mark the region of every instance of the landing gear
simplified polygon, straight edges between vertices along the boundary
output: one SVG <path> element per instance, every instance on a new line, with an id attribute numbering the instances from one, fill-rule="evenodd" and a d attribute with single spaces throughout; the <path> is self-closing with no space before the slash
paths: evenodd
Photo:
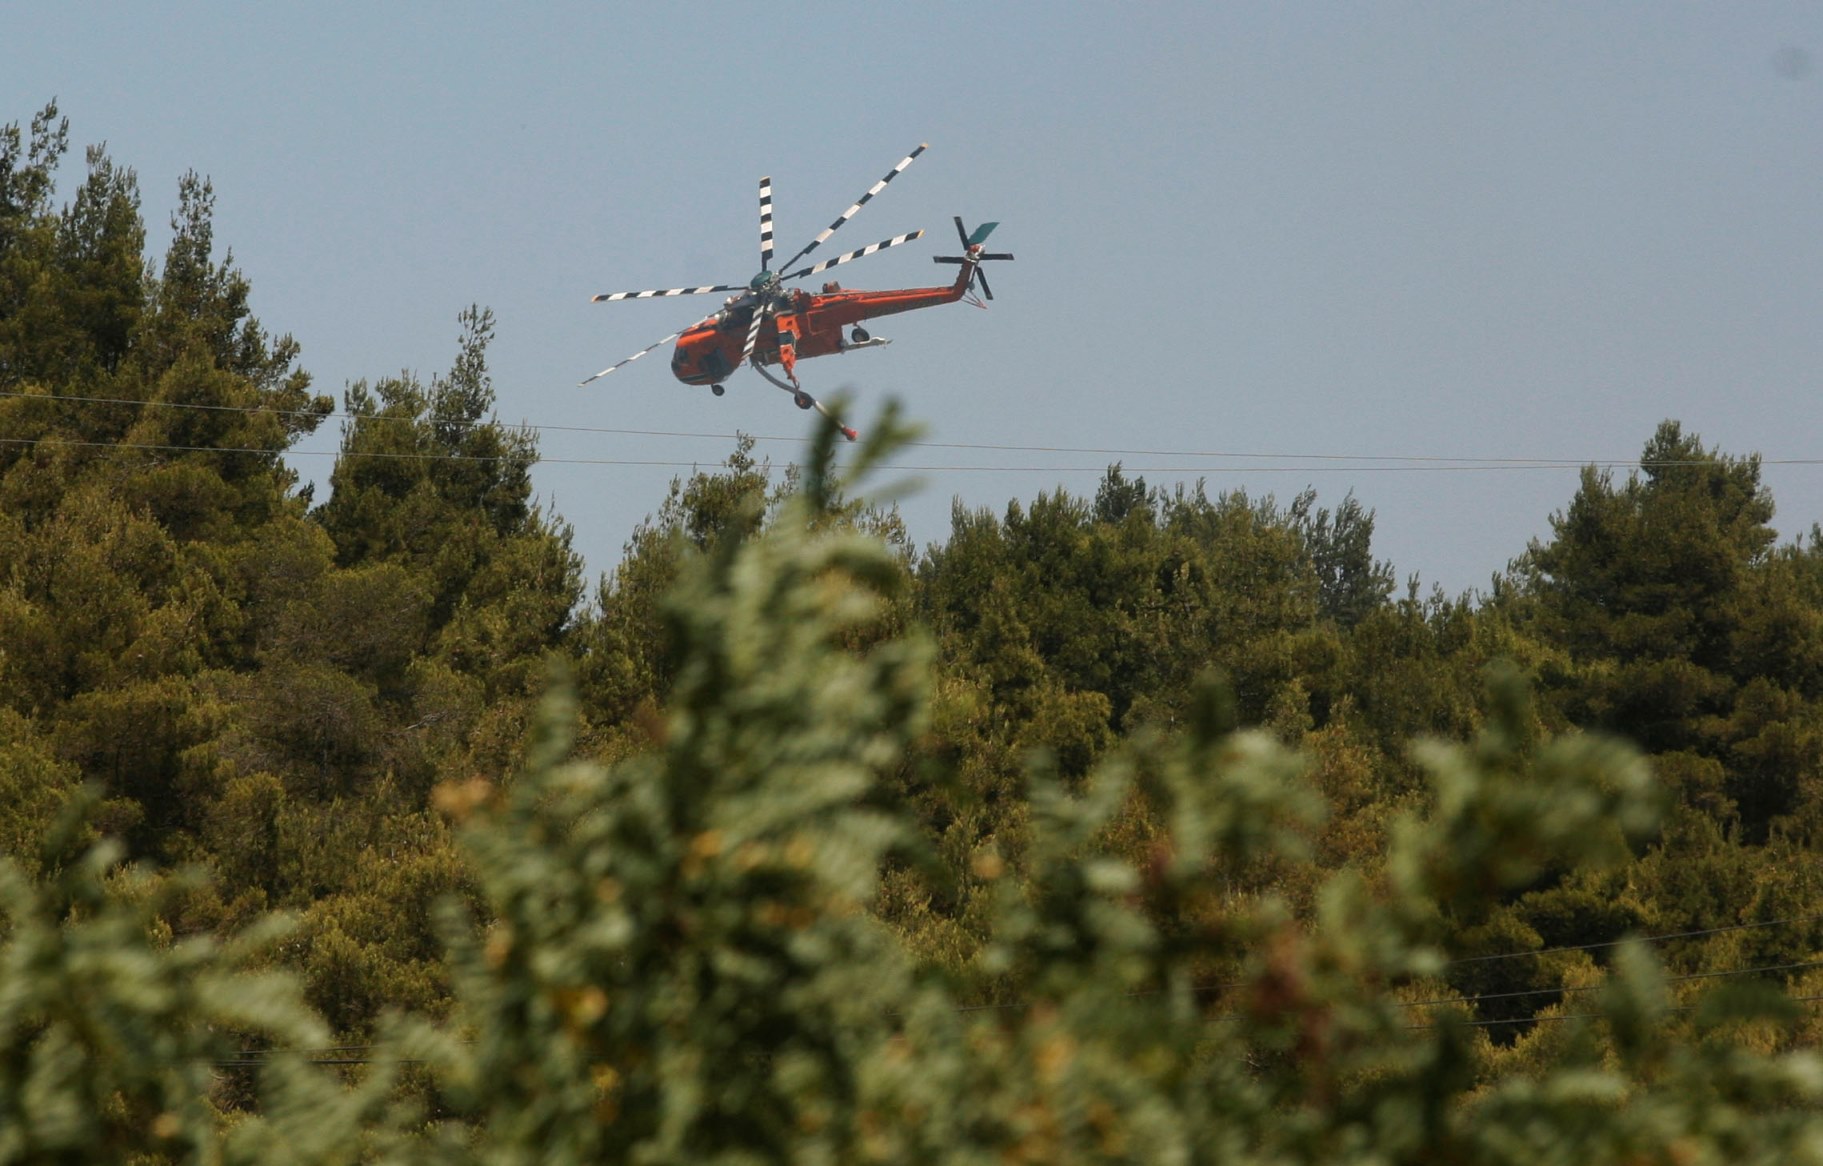
<path id="1" fill-rule="evenodd" d="M 725 395 L 725 386 L 719 383 L 715 383 L 710 386 L 713 395 L 719 397 Z"/>
<path id="2" fill-rule="evenodd" d="M 851 331 L 851 338 L 854 343 L 859 344 L 863 344 L 872 338 L 870 334 L 865 328 L 857 325 Z"/>
<path id="3" fill-rule="evenodd" d="M 800 391 L 795 394 L 794 399 L 796 406 L 803 410 L 808 410 L 812 408 L 814 403 L 813 399 L 806 393 Z"/>

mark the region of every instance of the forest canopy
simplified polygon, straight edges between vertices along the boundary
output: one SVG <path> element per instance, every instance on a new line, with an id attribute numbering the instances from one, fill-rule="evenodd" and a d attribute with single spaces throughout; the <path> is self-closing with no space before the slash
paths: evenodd
<path id="1" fill-rule="evenodd" d="M 868 485 L 910 430 L 889 404 L 843 468 L 826 425 L 801 465 L 775 470 L 742 438 L 722 465 L 679 478 L 592 586 L 562 518 L 533 497 L 536 436 L 495 417 L 488 309 L 460 309 L 450 370 L 314 390 L 297 342 L 253 317 L 251 283 L 214 239 L 210 181 L 181 179 L 166 253 L 148 256 L 136 174 L 91 148 L 82 180 L 58 201 L 70 132 L 53 105 L 0 133 L 0 1161 L 851 1161 L 1594 1162 L 1823 1161 L 1817 832 L 1823 828 L 1823 531 L 1780 545 L 1757 456 L 1726 454 L 1666 420 L 1624 479 L 1594 468 L 1485 594 L 1423 595 L 1373 555 L 1374 514 L 1356 501 L 1155 487 L 1113 465 L 1091 498 L 1059 490 L 992 510 L 955 506 L 947 538 L 920 550 Z M 331 418 L 342 437 L 325 499 L 301 487 L 285 452 Z"/>

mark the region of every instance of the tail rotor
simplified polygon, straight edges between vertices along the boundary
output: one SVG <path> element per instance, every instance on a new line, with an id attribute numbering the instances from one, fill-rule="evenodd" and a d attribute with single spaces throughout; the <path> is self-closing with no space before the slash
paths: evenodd
<path id="1" fill-rule="evenodd" d="M 982 223 L 971 233 L 966 229 L 960 216 L 955 216 L 954 221 L 964 253 L 960 256 L 935 256 L 933 262 L 964 265 L 969 269 L 972 285 L 978 285 L 986 299 L 991 301 L 994 297 L 980 264 L 985 261 L 1012 260 L 1016 257 L 1009 253 L 987 253 L 982 249 L 986 239 L 999 224 L 995 221 Z"/>

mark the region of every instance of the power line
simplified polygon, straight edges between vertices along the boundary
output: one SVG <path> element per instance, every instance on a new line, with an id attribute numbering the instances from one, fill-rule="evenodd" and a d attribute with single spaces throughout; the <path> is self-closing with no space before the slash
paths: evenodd
<path id="1" fill-rule="evenodd" d="M 1470 964 L 1581 951 L 1592 951 L 1615 947 L 1630 942 L 1652 944 L 1676 939 L 1697 938 L 1751 929 L 1801 924 L 1823 921 L 1823 913 L 1645 936 L 1633 936 L 1615 940 L 1452 958 L 1442 965 L 1446 968 Z M 1246 981 L 1230 981 L 1193 987 L 1192 991 L 1199 994 L 1224 991 L 1244 986 Z M 1452 1003 L 1470 1001 L 1484 997 L 1469 997 L 1422 1003 Z M 1018 1005 L 983 1005 L 978 1007 L 1014 1007 Z M 1559 991 L 1564 989 L 1544 989 L 1540 992 Z M 1776 970 L 1770 968 L 1749 970 Z"/>
<path id="2" fill-rule="evenodd" d="M 1600 990 L 1605 984 L 1564 986 L 1441 998 L 1427 1000 L 1403 1002 L 1401 1006 L 1409 1008 L 1438 1007 L 1456 1004 L 1478 1004 L 1485 1001 L 1557 994 L 1566 995 Z M 1666 978 L 1665 983 L 1674 984 L 1734 976 L 1810 969 L 1823 966 L 1823 959 L 1791 963 L 1693 973 Z"/>
<path id="3" fill-rule="evenodd" d="M 0 438 L 0 445 L 31 446 L 64 446 L 80 448 L 124 449 L 137 451 L 230 454 L 251 454 L 271 457 L 292 456 L 332 457 L 347 456 L 362 458 L 429 461 L 442 460 L 486 463 L 525 460 L 511 455 L 465 455 L 459 454 L 374 451 L 288 450 L 252 447 L 190 446 L 172 444 L 82 441 L 53 438 L 22 439 Z M 564 464 L 648 466 L 687 468 L 702 464 L 697 462 L 625 459 L 553 459 L 535 458 L 534 461 L 553 461 Z"/>
<path id="4" fill-rule="evenodd" d="M 1645 463 L 1636 458 L 1583 459 L 1556 457 L 1491 457 L 1447 455 L 1348 454 L 1036 445 L 917 441 L 905 443 L 908 448 L 1113 456 L 1363 463 L 1395 463 L 1398 470 L 1433 468 L 1452 470 L 1506 468 L 1529 469 L 1632 468 L 1646 465 L 1665 468 L 1712 464 L 1703 460 L 1668 460 Z M 2 391 L 0 397 L 72 403 L 135 406 L 310 418 L 358 423 L 437 423 L 437 418 L 355 413 L 339 410 L 324 414 L 309 410 L 281 410 L 262 407 Z M 548 424 L 496 422 L 506 428 L 535 433 L 549 432 L 734 441 L 746 436 L 757 442 L 807 444 L 814 439 L 801 435 L 769 435 Z M 895 468 L 923 470 L 1102 472 L 1108 467 L 994 466 L 908 466 Z M 694 465 L 698 463 L 624 461 L 620 459 L 561 459 L 540 457 L 539 461 L 558 464 Z M 1823 465 L 1823 458 L 1759 458 L 1760 465 L 1804 466 Z M 1232 467 L 1158 467 L 1130 467 L 1136 472 L 1201 472 Z M 1310 472 L 1314 466 L 1249 467 L 1249 472 Z M 285 450 L 281 453 L 324 457 L 327 451 Z M 1352 464 L 1345 468 L 1358 472 L 1378 467 Z M 461 457 L 457 455 L 425 454 L 421 457 Z M 190 447 L 143 447 L 181 450 Z"/>
<path id="5" fill-rule="evenodd" d="M 1450 1022 L 1460 1027 L 1475 1028 L 1486 1028 L 1520 1024 L 1531 1024 L 1580 1020 L 1605 1019 L 1602 1013 L 1573 1013 L 1542 1016 L 1480 1019 L 1449 1022 L 1427 1022 L 1404 1025 L 1409 1030 L 1426 1030 L 1446 1027 Z M 1823 1001 L 1823 995 L 1807 995 L 1798 997 L 1786 997 L 1789 1002 L 1795 1004 L 1812 1004 Z M 1700 1005 L 1668 1005 L 1662 1011 L 1666 1013 L 1684 1013 L 1696 1010 Z"/>
<path id="6" fill-rule="evenodd" d="M 343 1066 L 381 1063 L 420 1064 L 420 1059 L 353 1055 L 384 1050 L 386 1045 L 362 1044 L 303 1050 L 243 1050 L 232 1057 L 208 1062 L 216 1068 L 261 1067 L 281 1056 L 296 1055 L 309 1064 Z M 1604 990 L 1609 984 L 1597 984 L 1398 1003 L 1403 1008 L 1436 1007 L 1454 1004 L 1474 1005 L 1484 1001 L 1547 994 L 1569 995 Z M 1496 1027 L 1508 1025 L 1603 1018 L 1601 1013 L 1575 1013 L 1554 1015 L 1475 1019 L 1452 1022 L 1417 1022 L 1402 1026 L 1409 1030 L 1430 1030 L 1454 1023 L 1464 1027 Z M 1668 978 L 1663 982 L 1670 984 L 1779 971 L 1799 970 L 1823 966 L 1823 960 L 1696 973 Z M 959 1014 L 1006 1009 L 1020 1006 L 1011 1004 L 960 1006 L 953 1010 Z M 1823 994 L 1787 998 L 1796 1005 L 1823 1002 Z M 1241 1020 L 1244 1013 L 1226 1012 L 1207 1019 L 1211 1022 Z M 1695 1010 L 1697 1004 L 1667 1006 L 1666 1012 L 1679 1013 Z M 1144 997 L 1153 993 L 1129 993 L 1127 999 Z"/>
<path id="7" fill-rule="evenodd" d="M 1465 464 L 1223 466 L 1218 464 L 1124 466 L 1123 471 L 1135 474 L 1256 474 L 1489 472 L 1575 469 L 1584 464 L 1548 460 L 1436 459 L 1461 461 Z M 527 460 L 518 455 L 470 455 L 447 453 L 352 450 L 314 450 L 90 441 L 55 438 L 0 438 L 0 445 L 119 449 L 148 452 L 246 454 L 274 457 L 336 457 L 428 461 L 460 461 L 482 463 Z M 915 464 L 886 463 L 879 468 L 893 472 L 978 473 L 1104 474 L 1108 465 Z M 703 460 L 604 458 L 568 458 L 533 455 L 528 464 L 598 466 L 632 466 L 688 469 L 703 466 Z M 1823 459 L 1789 459 L 1761 464 L 1790 465 L 1823 465 Z M 1210 453 L 1186 456 L 1264 457 L 1268 455 L 1223 455 Z M 1010 447 L 1029 452 L 1043 452 L 1042 447 Z M 1658 465 L 1701 465 L 1709 463 L 1691 461 Z M 1287 455 L 1317 459 L 1331 455 Z M 1343 455 L 1335 455 L 1334 460 L 1347 460 Z M 767 440 L 809 440 L 776 438 Z"/>
<path id="8" fill-rule="evenodd" d="M 1617 940 L 1456 958 L 1444 962 L 1445 968 L 1474 963 L 1610 948 L 1629 942 L 1654 943 L 1676 939 L 1695 938 L 1756 928 L 1792 925 L 1823 920 L 1823 913 L 1680 932 L 1630 937 Z M 1584 989 L 1560 987 L 1470 996 L 1462 996 L 1406 1003 L 1406 1007 L 1437 1006 L 1509 997 L 1579 991 Z M 1686 975 L 1673 978 L 1668 983 L 1730 975 L 1787 970 L 1823 966 L 1823 960 L 1807 962 Z M 957 1012 L 1000 1011 L 1031 1007 L 1028 1000 L 958 1006 Z M 1247 987 L 1249 981 L 1234 980 L 1194 986 L 1188 990 L 1197 996 Z M 1127 993 L 1128 999 L 1160 995 L 1163 989 L 1147 989 Z"/>
<path id="9" fill-rule="evenodd" d="M 1629 942 L 1656 943 L 1676 939 L 1695 938 L 1750 929 L 1816 922 L 1823 919 L 1823 913 L 1791 917 L 1671 933 L 1626 938 L 1589 944 L 1567 945 L 1524 951 L 1520 951 L 1456 958 L 1447 962 L 1446 966 L 1450 966 L 1578 951 L 1589 951 L 1614 947 Z"/>
<path id="10" fill-rule="evenodd" d="M 1823 920 L 1823 913 L 1575 945 L 1502 953 L 1446 961 L 1445 967 L 1476 962 L 1577 951 L 1599 950 L 1630 942 L 1649 943 L 1730 933 L 1742 930 L 1793 925 Z M 386 1058 L 344 1056 L 386 1048 L 379 1044 L 342 1044 L 306 1050 L 241 1050 L 228 1059 L 210 1062 L 223 1067 L 257 1066 L 278 1055 L 302 1055 L 309 1063 L 342 1065 L 375 1063 Z M 1494 993 L 1395 1003 L 1404 1008 L 1433 1007 L 1557 993 L 1565 995 L 1601 990 L 1605 983 Z M 1782 964 L 1726 969 L 1668 977 L 1664 983 L 1674 984 L 1745 975 L 1823 968 L 1823 960 L 1807 960 Z M 1600 1018 L 1598 1013 L 1543 1017 L 1525 1017 L 1461 1022 L 1471 1028 L 1539 1021 Z M 959 1005 L 952 1010 L 959 1014 L 1030 1007 L 1030 1000 L 1003 1003 Z M 1232 981 L 1227 983 L 1194 987 L 1195 994 L 1246 987 L 1249 981 Z M 1158 989 L 1127 992 L 1126 999 L 1139 999 L 1162 994 Z M 1823 1002 L 1823 995 L 1789 998 L 1795 1003 Z M 1213 1021 L 1238 1019 L 1242 1014 L 1231 1012 L 1208 1018 Z M 1435 1022 L 1406 1025 L 1414 1029 L 1440 1027 Z M 1677 1006 L 1668 1011 L 1686 1011 L 1690 1006 Z M 394 1063 L 419 1063 L 407 1060 Z"/>

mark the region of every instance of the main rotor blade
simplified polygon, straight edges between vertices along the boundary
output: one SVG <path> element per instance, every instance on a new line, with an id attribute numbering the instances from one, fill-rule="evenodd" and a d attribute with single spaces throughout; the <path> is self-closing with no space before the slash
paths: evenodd
<path id="1" fill-rule="evenodd" d="M 928 147 L 928 143 L 922 143 L 903 159 L 812 241 L 781 266 L 787 268 L 799 260 L 807 256 L 857 213 L 868 202 L 899 174 L 903 171 Z"/>
<path id="2" fill-rule="evenodd" d="M 650 298 L 707 294 L 721 292 L 746 290 L 745 285 L 715 285 L 709 286 L 628 292 L 600 293 L 591 297 L 591 302 L 603 302 Z"/>
<path id="3" fill-rule="evenodd" d="M 767 313 L 767 308 L 763 299 L 756 299 L 753 314 L 745 340 L 741 356 L 736 365 L 745 364 L 750 357 L 755 347 L 761 322 Z"/>
<path id="4" fill-rule="evenodd" d="M 578 387 L 585 386 L 595 380 L 607 375 L 647 354 L 657 348 L 676 339 L 691 329 L 714 318 L 712 316 L 671 334 L 636 353 L 580 382 Z"/>
<path id="5" fill-rule="evenodd" d="M 924 232 L 920 230 L 894 237 L 816 264 L 781 278 L 794 279 L 814 274 L 843 263 L 872 254 L 881 250 L 920 238 Z"/>
<path id="6" fill-rule="evenodd" d="M 763 177 L 760 181 L 760 219 L 761 271 L 770 270 L 770 263 L 773 252 L 772 194 L 770 177 Z"/>

